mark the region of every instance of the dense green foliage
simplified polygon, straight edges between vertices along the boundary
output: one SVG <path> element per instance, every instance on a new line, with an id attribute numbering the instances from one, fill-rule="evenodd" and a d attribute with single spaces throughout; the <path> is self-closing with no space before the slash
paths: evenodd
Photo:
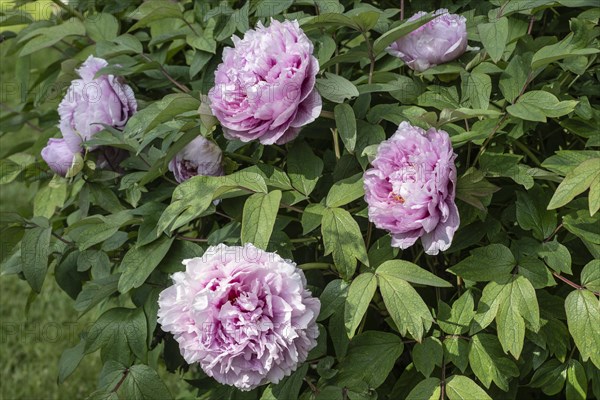
<path id="1" fill-rule="evenodd" d="M 58 363 L 58 383 L 67 380 L 84 357 L 99 350 L 103 365 L 96 388 L 88 388 L 92 399 L 172 398 L 157 370 L 180 371 L 203 399 L 454 399 L 600 398 L 600 125 L 598 43 L 600 10 L 592 0 L 384 1 L 335 0 L 167 1 L 75 1 L 34 22 L 24 8 L 0 10 L 4 55 L 16 59 L 12 80 L 2 82 L 2 95 L 15 104 L 2 112 L 1 184 L 37 187 L 32 209 L 2 215 L 2 274 L 16 274 L 30 284 L 29 304 L 46 289 L 50 275 L 73 300 L 74 310 L 95 322 L 82 330 L 79 343 L 64 351 Z M 319 344 L 293 375 L 282 382 L 245 393 L 217 384 L 194 365 L 186 366 L 173 339 L 156 324 L 157 295 L 169 282 L 168 275 L 183 268 L 180 260 L 201 255 L 208 245 L 252 243 L 295 261 L 306 273 L 310 289 L 322 302 Z M 304 129 L 298 139 L 283 146 L 227 141 L 204 103 L 224 47 L 231 45 L 231 37 L 270 19 L 297 19 L 314 44 L 321 69 L 316 86 L 324 100 L 322 117 Z M 419 244 L 401 252 L 391 247 L 389 235 L 368 223 L 361 176 L 378 144 L 393 133 L 401 121 L 448 131 L 457 155 L 457 200 L 462 222 L 450 249 L 436 256 L 424 255 Z M 133 88 L 140 107 L 122 132 L 106 128 L 87 144 L 113 146 L 130 152 L 121 172 L 98 169 L 92 153 L 67 178 L 55 177 L 38 155 L 48 138 L 58 136 L 56 107 L 80 64 L 90 53 L 110 61 L 104 72 L 123 76 Z M 406 16 L 443 7 L 467 17 L 470 50 L 457 60 L 416 74 L 383 49 L 420 24 L 400 21 L 400 3 Z M 225 152 L 225 177 L 195 177 L 177 186 L 166 166 L 175 154 L 199 134 L 213 138 Z"/>

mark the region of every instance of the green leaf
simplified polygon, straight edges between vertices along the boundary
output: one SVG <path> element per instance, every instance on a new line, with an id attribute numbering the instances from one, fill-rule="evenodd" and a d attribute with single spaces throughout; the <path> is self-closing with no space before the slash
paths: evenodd
<path id="1" fill-rule="evenodd" d="M 600 216 L 597 214 L 591 218 L 587 210 L 580 210 L 575 213 L 568 214 L 563 217 L 563 226 L 570 232 L 584 240 L 600 246 Z"/>
<path id="2" fill-rule="evenodd" d="M 304 24 L 303 27 L 304 30 L 308 30 L 316 28 L 347 27 L 356 30 L 360 30 L 360 26 L 351 18 L 343 14 L 326 12 L 318 15 L 314 17 Z"/>
<path id="3" fill-rule="evenodd" d="M 499 82 L 499 88 L 506 99 L 511 103 L 515 101 L 523 89 L 527 81 L 529 72 L 529 67 L 528 63 L 523 56 L 516 55 L 511 58 L 509 63 L 503 73 L 501 74 Z"/>
<path id="4" fill-rule="evenodd" d="M 462 73 L 462 79 L 463 97 L 470 100 L 472 108 L 477 109 L 486 110 L 488 109 L 492 88 L 492 82 L 490 76 L 486 74 L 473 72 L 469 73 Z"/>
<path id="5" fill-rule="evenodd" d="M 556 284 L 550 271 L 546 266 L 543 261 L 532 257 L 524 257 L 518 261 L 518 273 L 526 278 L 530 281 L 534 288 L 539 289 L 550 286 L 554 286 Z"/>
<path id="6" fill-rule="evenodd" d="M 123 383 L 119 392 L 123 398 L 130 399 L 165 400 L 173 399 L 167 387 L 154 369 L 146 365 L 138 364 L 129 368 L 129 374 Z"/>
<path id="7" fill-rule="evenodd" d="M 149 244 L 140 247 L 136 246 L 132 247 L 124 256 L 120 266 L 120 271 L 123 272 L 119 280 L 118 287 L 119 292 L 125 293 L 134 288 L 140 287 L 159 264 L 165 256 L 173 243 L 174 237 L 170 238 L 164 236 L 159 239 Z"/>
<path id="8" fill-rule="evenodd" d="M 336 207 L 340 207 L 364 196 L 364 184 L 362 172 L 334 183 L 329 192 L 326 199 L 326 205 L 331 208 Z"/>
<path id="9" fill-rule="evenodd" d="M 550 268 L 557 272 L 563 272 L 568 274 L 572 274 L 571 265 L 571 255 L 568 249 L 563 245 L 554 240 L 554 241 L 542 243 L 542 244 L 537 254 Z"/>
<path id="10" fill-rule="evenodd" d="M 289 151 L 287 162 L 287 171 L 293 187 L 303 194 L 307 196 L 312 192 L 318 180 L 322 174 L 324 164 L 322 160 L 314 154 L 311 148 L 304 142 L 296 142 Z"/>
<path id="11" fill-rule="evenodd" d="M 60 386 L 75 370 L 84 356 L 85 345 L 85 341 L 81 340 L 78 344 L 73 347 L 64 350 L 62 353 L 58 363 L 58 375 L 57 382 Z"/>
<path id="12" fill-rule="evenodd" d="M 279 208 L 282 192 L 278 189 L 267 194 L 261 193 L 254 194 L 247 199 L 244 205 L 242 221 L 241 236 L 242 244 L 251 243 L 257 247 L 262 249 L 266 249 L 269 243 Z"/>
<path id="13" fill-rule="evenodd" d="M 589 188 L 592 183 L 600 179 L 600 158 L 593 158 L 583 162 L 566 175 L 564 179 L 558 187 L 555 192 L 547 207 L 549 210 L 558 208 L 567 204 L 577 196 Z"/>
<path id="14" fill-rule="evenodd" d="M 424 333 L 429 330 L 432 324 L 432 317 L 428 307 L 414 288 L 409 283 L 393 274 L 389 274 L 385 269 L 381 272 L 381 266 L 376 272 L 382 296 L 386 307 L 398 329 L 401 335 L 405 336 L 408 331 L 417 341 L 421 341 Z"/>
<path id="15" fill-rule="evenodd" d="M 227 197 L 237 197 L 247 195 L 248 191 L 265 193 L 269 191 L 262 175 L 245 169 L 228 176 L 195 176 L 177 186 L 173 194 L 171 203 L 159 218 L 157 232 L 173 231 L 200 216 L 210 207 L 215 199 Z"/>
<path id="16" fill-rule="evenodd" d="M 31 287 L 36 293 L 40 293 L 47 271 L 48 259 L 50 252 L 50 241 L 52 229 L 49 227 L 35 227 L 25 231 L 21 243 L 21 258 L 22 270 L 25 278 Z"/>
<path id="17" fill-rule="evenodd" d="M 377 55 L 385 50 L 390 45 L 397 40 L 424 25 L 436 17 L 431 13 L 430 13 L 412 21 L 407 21 L 396 27 L 387 31 L 374 42 L 373 49 L 374 54 Z"/>
<path id="18" fill-rule="evenodd" d="M 491 198 L 492 194 L 499 190 L 499 187 L 495 186 L 485 179 L 485 173 L 470 167 L 463 176 L 459 177 L 457 184 L 456 197 L 470 205 L 479 209 L 485 212 L 486 208 L 480 199 Z"/>
<path id="19" fill-rule="evenodd" d="M 528 280 L 521 276 L 511 277 L 507 283 L 503 285 L 504 299 L 499 305 L 496 320 L 499 340 L 505 352 L 510 352 L 517 359 L 519 358 L 523 347 L 525 332 L 525 320 L 529 323 L 530 328 L 536 333 L 539 329 L 539 309 L 534 287 Z"/>
<path id="20" fill-rule="evenodd" d="M 490 388 L 491 382 L 493 382 L 501 389 L 505 391 L 509 391 L 509 384 L 511 379 L 519 376 L 519 370 L 513 361 L 505 356 L 498 340 L 495 336 L 482 333 L 473 336 L 469 348 L 469 362 L 474 373 L 486 388 Z"/>
<path id="21" fill-rule="evenodd" d="M 480 164 L 483 171 L 485 171 L 488 177 L 509 177 L 519 184 L 523 185 L 528 190 L 533 187 L 534 181 L 529 168 L 519 163 L 523 156 L 513 154 L 509 154 L 486 152 L 480 158 Z"/>
<path id="22" fill-rule="evenodd" d="M 444 355 L 446 359 L 458 367 L 460 371 L 464 373 L 469 363 L 468 356 L 469 342 L 465 339 L 459 337 L 451 336 L 446 336 L 443 342 L 444 351 Z"/>
<path id="23" fill-rule="evenodd" d="M 74 308 L 82 314 L 87 312 L 100 302 L 108 298 L 117 291 L 118 281 L 121 274 L 117 274 L 92 280 L 85 283 L 74 304 Z"/>
<path id="24" fill-rule="evenodd" d="M 587 388 L 588 386 L 586 373 L 584 368 L 577 360 L 571 359 L 568 364 L 566 386 L 566 400 L 583 400 L 587 399 Z"/>
<path id="25" fill-rule="evenodd" d="M 335 105 L 334 112 L 335 120 L 338 131 L 346 149 L 352 154 L 356 144 L 357 132 L 356 119 L 353 108 L 346 103 Z"/>
<path id="26" fill-rule="evenodd" d="M 302 215 L 301 220 L 303 230 L 302 234 L 306 235 L 321 225 L 323 215 L 325 211 L 325 207 L 319 203 L 314 203 L 306 206 Z"/>
<path id="27" fill-rule="evenodd" d="M 57 207 L 62 207 L 67 199 L 67 185 L 66 180 L 61 178 L 57 179 L 55 177 L 48 185 L 44 186 L 36 193 L 33 206 L 34 210 L 34 216 L 40 216 L 50 219 L 54 214 Z"/>
<path id="28" fill-rule="evenodd" d="M 129 18 L 139 21 L 130 28 L 129 28 L 128 32 L 144 27 L 153 22 L 170 18 L 184 19 L 183 14 L 178 3 L 166 2 L 158 0 L 144 1 L 137 9 L 130 13 Z"/>
<path id="29" fill-rule="evenodd" d="M 581 355 L 583 361 L 591 360 L 597 368 L 600 368 L 600 335 L 595 333 L 600 325 L 600 301 L 595 297 L 593 293 L 587 290 L 575 290 L 568 295 L 565 301 L 565 307 L 567 318 L 568 328 Z"/>
<path id="30" fill-rule="evenodd" d="M 578 102 L 573 100 L 559 101 L 557 97 L 550 93 L 542 90 L 534 90 L 526 93 L 520 97 L 516 103 L 507 107 L 507 111 L 513 116 L 525 120 L 530 121 L 547 122 L 547 117 L 556 118 L 566 115 L 573 111 Z"/>
<path id="31" fill-rule="evenodd" d="M 272 386 L 272 392 L 275 399 L 293 399 L 298 398 L 299 393 L 308 370 L 309 365 L 310 364 L 306 363 L 301 366 L 291 375 L 286 377 L 277 384 Z"/>
<path id="32" fill-rule="evenodd" d="M 509 33 L 509 25 L 507 17 L 501 17 L 494 22 L 481 24 L 477 26 L 478 32 L 479 30 L 480 39 L 486 50 L 494 62 L 496 63 L 501 59 L 505 49 Z"/>
<path id="33" fill-rule="evenodd" d="M 181 93 L 167 95 L 160 100 L 152 103 L 147 107 L 133 115 L 128 121 L 124 131 L 125 138 L 138 138 L 149 132 L 160 124 L 171 120 L 175 117 L 181 114 L 192 111 L 196 113 L 200 106 L 200 101 L 188 94 Z"/>
<path id="34" fill-rule="evenodd" d="M 437 378 L 427 378 L 416 385 L 411 391 L 405 399 L 406 400 L 439 400 L 441 395 L 441 391 L 440 380 Z"/>
<path id="35" fill-rule="evenodd" d="M 340 279 L 336 279 L 329 282 L 321 294 L 320 298 L 321 304 L 321 309 L 317 321 L 322 321 L 328 318 L 343 306 L 349 289 L 348 283 Z"/>
<path id="36" fill-rule="evenodd" d="M 517 192 L 516 213 L 517 221 L 523 230 L 533 230 L 533 236 L 538 239 L 543 240 L 551 235 L 556 227 L 556 212 L 546 210 L 546 196 L 542 189 L 538 186 L 534 186 L 528 193 Z"/>
<path id="37" fill-rule="evenodd" d="M 362 320 L 375 293 L 377 286 L 377 281 L 374 274 L 370 273 L 363 273 L 355 278 L 350 285 L 345 305 L 345 323 L 349 339 L 353 339 L 355 332 Z"/>
<path id="38" fill-rule="evenodd" d="M 466 376 L 454 375 L 446 381 L 446 392 L 449 400 L 492 400 L 492 398 L 472 380 Z"/>
<path id="39" fill-rule="evenodd" d="M 515 259 L 510 250 L 505 246 L 501 244 L 492 244 L 487 246 L 475 249 L 471 251 L 471 255 L 454 266 L 447 270 L 465 279 L 478 282 L 482 282 L 494 280 L 500 280 L 508 276 L 517 264 Z"/>
<path id="40" fill-rule="evenodd" d="M 446 333 L 452 335 L 460 335 L 468 331 L 470 323 L 475 315 L 474 302 L 472 291 L 468 290 L 454 302 L 451 309 L 446 303 L 440 302 L 437 322 L 441 329 Z"/>
<path id="41" fill-rule="evenodd" d="M 325 248 L 325 255 L 333 254 L 333 259 L 338 271 L 343 278 L 347 280 L 353 275 L 356 268 L 356 259 L 368 266 L 368 258 L 362 234 L 357 223 L 348 211 L 340 208 L 327 209 L 324 212 L 321 229 Z"/>
<path id="42" fill-rule="evenodd" d="M 390 260 L 381 264 L 377 269 L 377 274 L 379 275 L 383 274 L 387 276 L 390 276 L 410 282 L 429 286 L 440 287 L 453 287 L 450 283 L 438 277 L 432 273 L 410 262 L 403 260 Z"/>
<path id="43" fill-rule="evenodd" d="M 402 353 L 404 347 L 401 338 L 394 334 L 376 331 L 367 331 L 355 337 L 350 343 L 346 356 L 340 363 L 338 367 L 340 371 L 337 378 L 338 386 L 353 385 L 360 381 L 364 381 L 372 388 L 377 388 L 384 382 L 393 368 L 396 361 Z"/>
<path id="44" fill-rule="evenodd" d="M 106 40 L 111 41 L 117 38 L 119 27 L 119 22 L 113 15 L 106 13 L 100 13 L 98 14 L 88 15 L 85 20 L 84 23 L 88 36 L 93 40 L 97 42 L 101 40 Z"/>
<path id="45" fill-rule="evenodd" d="M 420 343 L 415 344 L 412 353 L 412 358 L 416 369 L 426 377 L 429 377 L 433 371 L 436 365 L 440 367 L 442 366 L 443 358 L 443 349 L 442 344 L 437 338 L 431 337 L 426 338 Z"/>
<path id="46" fill-rule="evenodd" d="M 581 285 L 592 291 L 600 292 L 600 260 L 592 260 L 584 267 L 581 273 Z"/>
<path id="47" fill-rule="evenodd" d="M 557 43 L 543 47 L 535 53 L 532 59 L 531 66 L 534 70 L 545 66 L 555 61 L 570 57 L 595 54 L 599 52 L 600 50 L 593 48 L 579 48 L 574 44 L 572 43 L 573 39 L 573 33 L 571 33 L 566 37 Z"/>
<path id="48" fill-rule="evenodd" d="M 69 36 L 81 36 L 85 35 L 86 31 L 84 24 L 79 20 L 75 18 L 70 18 L 69 20 L 59 25 L 49 27 L 45 27 L 37 29 L 20 39 L 21 41 L 30 39 L 22 48 L 19 54 L 20 58 L 49 47 L 64 39 Z"/>
<path id="49" fill-rule="evenodd" d="M 591 184 L 588 199 L 590 216 L 594 216 L 596 212 L 600 209 L 600 179 L 595 179 Z"/>
<path id="50" fill-rule="evenodd" d="M 318 91 L 324 98 L 335 103 L 343 103 L 345 100 L 354 98 L 359 96 L 359 92 L 354 84 L 345 78 L 341 76 L 327 72 L 325 72 L 325 78 L 317 78 L 316 85 Z"/>
<path id="51" fill-rule="evenodd" d="M 560 363 L 557 359 L 552 358 L 544 363 L 541 367 L 536 370 L 530 382 L 529 386 L 536 388 L 541 388 L 544 393 L 549 396 L 553 396 L 562 391 L 566 378 L 567 371 L 566 370 L 568 365 Z"/>
<path id="52" fill-rule="evenodd" d="M 86 355 L 102 348 L 102 360 L 115 360 L 128 365 L 131 353 L 141 360 L 144 360 L 147 352 L 146 339 L 147 332 L 145 315 L 142 308 L 132 309 L 118 307 L 110 309 L 102 314 L 90 329 L 87 336 L 85 349 Z"/>

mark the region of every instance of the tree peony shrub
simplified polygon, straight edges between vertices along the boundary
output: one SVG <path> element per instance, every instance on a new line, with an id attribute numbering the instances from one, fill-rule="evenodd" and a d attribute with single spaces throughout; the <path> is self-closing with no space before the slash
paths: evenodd
<path id="1" fill-rule="evenodd" d="M 45 303 L 48 281 L 55 280 L 87 325 L 68 336 L 73 345 L 59 360 L 39 359 L 40 365 L 56 365 L 59 380 L 79 389 L 78 376 L 98 374 L 97 387 L 84 387 L 93 399 L 160 399 L 327 400 L 600 398 L 600 284 L 600 198 L 598 13 L 595 1 L 464 1 L 318 0 L 312 1 L 126 0 L 117 2 L 69 2 L 44 19 L 27 15 L 27 7 L 2 10 L 3 99 L 1 105 L 2 275 L 27 282 L 33 293 L 21 302 L 28 307 L 61 307 Z M 96 352 L 102 367 L 92 370 L 83 359 Z"/>

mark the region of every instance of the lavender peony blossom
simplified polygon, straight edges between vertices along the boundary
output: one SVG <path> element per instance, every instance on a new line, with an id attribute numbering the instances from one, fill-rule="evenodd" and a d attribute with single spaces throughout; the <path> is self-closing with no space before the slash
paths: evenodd
<path id="1" fill-rule="evenodd" d="M 215 73 L 215 87 L 209 91 L 210 105 L 213 113 L 220 122 L 226 137 L 243 141 L 259 140 L 262 144 L 285 143 L 295 138 L 299 133 L 301 127 L 315 120 L 320 113 L 322 105 L 321 98 L 314 87 L 319 67 L 318 61 L 313 55 L 313 44 L 300 28 L 297 21 L 288 21 L 280 22 L 272 20 L 270 26 L 266 28 L 259 22 L 257 29 L 246 31 L 243 39 L 233 36 L 234 47 L 223 49 L 223 63 L 219 65 Z"/>
<path id="2" fill-rule="evenodd" d="M 66 143 L 64 139 L 50 138 L 46 146 L 41 150 L 41 156 L 51 169 L 57 174 L 64 177 L 73 163 L 73 160 L 76 153 L 72 151 Z"/>
<path id="3" fill-rule="evenodd" d="M 251 390 L 268 382 L 276 383 L 296 369 L 298 365 L 305 361 L 310 350 L 316 346 L 316 339 L 319 333 L 316 320 L 320 310 L 320 303 L 306 288 L 306 280 L 303 273 L 293 262 L 282 259 L 278 254 L 265 252 L 249 244 L 231 247 L 222 244 L 208 248 L 204 256 L 182 261 L 186 268 L 185 272 L 176 272 L 172 277 L 174 284 L 160 293 L 159 300 L 158 320 L 164 331 L 171 332 L 177 341 L 184 359 L 190 364 L 198 362 L 206 374 L 215 378 L 218 382 L 234 386 L 242 390 Z"/>
<path id="4" fill-rule="evenodd" d="M 426 253 L 432 255 L 449 248 L 460 221 L 458 211 L 454 201 L 457 175 L 454 163 L 455 157 L 448 134 L 444 131 L 432 129 L 425 131 L 406 122 L 402 122 L 393 136 L 379 145 L 376 157 L 372 162 L 373 168 L 366 171 L 364 177 L 365 199 L 368 204 L 369 218 L 377 228 L 388 230 L 392 236 L 392 246 L 404 249 L 410 247 L 420 237 Z"/>
<path id="5" fill-rule="evenodd" d="M 77 71 L 81 79 L 73 80 L 67 93 L 59 105 L 58 110 L 60 117 L 59 127 L 66 142 L 73 152 L 81 151 L 83 141 L 89 140 L 93 135 L 104 128 L 101 124 L 105 124 L 117 128 L 123 128 L 129 118 L 137 109 L 137 104 L 132 89 L 127 85 L 123 83 L 121 78 L 110 75 L 102 75 L 95 79 L 95 74 L 102 68 L 109 64 L 104 60 L 90 55 Z"/>
<path id="6" fill-rule="evenodd" d="M 201 175 L 216 176 L 223 175 L 222 158 L 222 151 L 216 144 L 201 136 L 198 136 L 185 147 L 173 158 L 169 164 L 169 170 L 173 172 L 175 177 L 176 181 L 180 183 L 194 176 Z"/>
<path id="7" fill-rule="evenodd" d="M 454 60 L 464 53 L 467 48 L 467 42 L 466 19 L 462 16 L 455 14 L 449 14 L 448 9 L 440 9 L 435 12 L 438 17 L 399 39 L 387 48 L 388 53 L 402 59 L 411 69 L 422 72 L 431 67 Z M 427 14 L 419 11 L 408 20 L 413 21 Z"/>

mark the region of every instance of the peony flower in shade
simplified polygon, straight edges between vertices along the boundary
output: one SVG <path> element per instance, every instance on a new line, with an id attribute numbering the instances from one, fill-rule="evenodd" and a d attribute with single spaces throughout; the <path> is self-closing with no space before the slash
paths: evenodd
<path id="1" fill-rule="evenodd" d="M 234 48 L 224 48 L 222 61 L 215 73 L 215 85 L 209 92 L 210 107 L 214 115 L 220 122 L 227 138 L 240 140 L 244 142 L 258 140 L 263 144 L 283 144 L 295 138 L 299 133 L 301 127 L 315 120 L 320 114 L 322 101 L 314 86 L 319 68 L 318 60 L 313 56 L 313 44 L 300 28 L 297 21 L 288 21 L 280 22 L 272 19 L 270 26 L 265 28 L 259 21 L 257 28 L 246 32 L 243 39 L 233 36 Z"/>
<path id="2" fill-rule="evenodd" d="M 215 143 L 201 136 L 198 136 L 182 149 L 169 163 L 169 170 L 174 173 L 176 181 L 180 183 L 194 176 L 199 175 L 218 176 L 223 175 L 222 156 L 222 151 Z"/>
<path id="3" fill-rule="evenodd" d="M 419 237 L 426 253 L 432 255 L 449 248 L 460 221 L 455 201 L 456 169 L 454 162 L 456 156 L 453 152 L 449 136 L 445 131 L 432 129 L 425 131 L 406 122 L 402 122 L 393 136 L 379 145 L 376 156 L 371 163 L 373 167 L 364 173 L 365 199 L 368 205 L 369 218 L 377 228 L 384 229 L 390 232 L 392 237 L 392 246 L 405 249 L 413 245 Z"/>
<path id="4" fill-rule="evenodd" d="M 76 79 L 72 81 L 66 95 L 59 105 L 58 110 L 60 118 L 59 127 L 66 142 L 73 152 L 80 151 L 83 142 L 90 139 L 97 132 L 104 129 L 102 123 L 119 129 L 124 127 L 129 117 L 137 111 L 137 103 L 131 88 L 123 82 L 122 78 L 111 75 L 104 75 L 94 78 L 97 72 L 109 64 L 104 60 L 90 55 L 77 71 L 81 79 Z"/>
<path id="5" fill-rule="evenodd" d="M 74 162 L 74 157 L 77 152 L 72 151 L 64 139 L 50 138 L 46 146 L 41 150 L 41 156 L 51 169 L 57 174 L 64 177 Z"/>
<path id="6" fill-rule="evenodd" d="M 222 244 L 208 248 L 203 257 L 184 260 L 185 271 L 172 274 L 174 284 L 161 292 L 159 296 L 158 322 L 162 325 L 162 329 L 173 334 L 187 363 L 199 363 L 205 373 L 223 384 L 232 385 L 244 391 L 251 390 L 263 384 L 279 382 L 282 378 L 291 374 L 299 365 L 305 361 L 310 350 L 316 346 L 316 339 L 319 333 L 316 320 L 320 310 L 320 303 L 306 288 L 306 280 L 302 271 L 291 261 L 282 259 L 279 255 L 263 251 L 250 244 L 243 246 L 228 246 Z"/>
<path id="7" fill-rule="evenodd" d="M 411 69 L 421 72 L 431 67 L 451 61 L 457 58 L 467 50 L 467 40 L 466 19 L 462 16 L 455 14 L 450 14 L 447 9 L 440 9 L 435 12 L 438 17 L 397 40 L 386 49 L 389 54 L 401 58 Z M 415 21 L 428 13 L 418 12 L 411 17 L 408 21 Z"/>

